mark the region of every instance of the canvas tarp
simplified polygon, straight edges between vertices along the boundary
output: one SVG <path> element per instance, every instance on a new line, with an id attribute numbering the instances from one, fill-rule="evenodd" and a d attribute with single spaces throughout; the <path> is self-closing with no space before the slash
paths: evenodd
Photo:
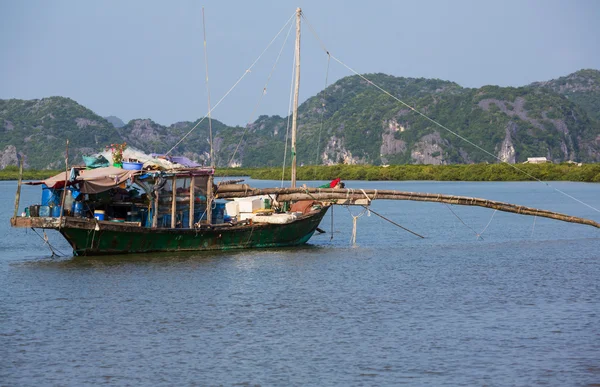
<path id="1" fill-rule="evenodd" d="M 66 185 L 80 185 L 80 193 L 99 193 L 110 189 L 120 185 L 142 171 L 126 170 L 110 166 L 109 167 L 84 170 L 79 171 L 79 175 L 74 182 L 69 180 Z M 34 185 L 44 184 L 53 189 L 59 189 L 64 187 L 65 177 L 66 173 L 62 172 L 45 180 L 24 183 Z"/>
<path id="2" fill-rule="evenodd" d="M 50 188 L 57 189 L 61 189 L 64 187 L 66 172 L 61 172 L 61 173 L 41 181 L 24 182 L 23 184 L 30 185 L 37 185 L 44 184 Z M 74 183 L 67 181 L 68 187 Z"/>
<path id="3" fill-rule="evenodd" d="M 105 191 L 120 185 L 140 172 L 141 171 L 130 170 L 126 170 L 110 166 L 109 167 L 86 170 L 82 170 L 76 180 L 80 183 L 80 193 L 97 193 Z"/>

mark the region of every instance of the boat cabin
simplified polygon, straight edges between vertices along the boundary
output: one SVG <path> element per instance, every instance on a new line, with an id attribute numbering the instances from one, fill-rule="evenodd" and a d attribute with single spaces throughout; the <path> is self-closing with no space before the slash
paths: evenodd
<path id="1" fill-rule="evenodd" d="M 223 212 L 220 204 L 216 212 L 208 205 L 212 192 L 214 168 L 183 168 L 174 170 L 160 171 L 126 170 L 110 166 L 96 169 L 72 168 L 68 178 L 64 172 L 43 181 L 23 183 L 34 185 L 42 185 L 42 196 L 40 205 L 29 206 L 26 210 L 26 215 L 30 217 L 54 217 L 67 216 L 100 220 L 156 228 L 192 228 L 196 225 L 223 222 Z M 213 220 L 212 213 L 216 215 Z"/>

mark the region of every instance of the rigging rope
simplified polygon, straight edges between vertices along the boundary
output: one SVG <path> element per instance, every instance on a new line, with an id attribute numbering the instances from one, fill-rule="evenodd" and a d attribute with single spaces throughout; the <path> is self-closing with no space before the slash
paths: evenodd
<path id="1" fill-rule="evenodd" d="M 448 204 L 444 203 L 444 204 L 450 211 L 461 223 L 472 231 L 473 231 L 477 238 L 479 239 L 479 238 L 483 239 L 475 230 L 464 222 L 451 208 Z"/>
<path id="2" fill-rule="evenodd" d="M 314 36 L 320 44 L 322 49 L 334 60 L 347 69 L 364 80 L 369 84 L 398 102 L 420 116 L 457 137 L 504 164 L 508 165 L 517 171 L 536 181 L 544 184 L 559 193 L 599 213 L 600 209 L 596 208 L 569 194 L 532 175 L 526 171 L 519 168 L 515 165 L 504 161 L 494 154 L 481 147 L 435 120 L 431 118 L 415 108 L 401 100 L 389 92 L 362 75 L 333 55 L 327 49 L 322 41 L 312 26 L 308 21 L 303 13 L 303 17 Z"/>
<path id="3" fill-rule="evenodd" d="M 263 98 L 267 91 L 267 87 L 271 79 L 288 39 L 293 26 L 291 23 L 287 33 L 287 34 L 281 47 L 277 57 L 267 78 L 267 80 L 264 86 L 261 94 L 256 104 L 247 121 L 247 124 L 237 145 L 229 161 L 228 165 L 232 165 L 231 164 L 234 158 L 251 124 L 253 118 L 261 103 Z"/>
<path id="4" fill-rule="evenodd" d="M 533 223 L 531 233 L 530 238 L 533 238 L 533 236 L 535 228 L 536 223 L 537 215 L 534 215 Z"/>
<path id="5" fill-rule="evenodd" d="M 370 212 L 383 219 L 398 227 L 415 235 L 423 239 L 425 238 L 425 237 L 409 229 L 404 227 L 397 223 L 374 211 L 371 209 L 369 209 Z M 362 207 L 366 208 L 368 207 L 364 206 Z"/>
<path id="6" fill-rule="evenodd" d="M 476 234 L 477 239 L 483 239 L 482 235 L 487 229 L 491 223 L 493 219 L 495 214 L 498 210 L 494 210 L 489 221 L 482 231 L 478 233 L 478 232 L 464 222 L 451 208 L 448 204 L 444 203 L 444 204 L 457 219 L 464 225 Z"/>
<path id="7" fill-rule="evenodd" d="M 285 28 L 291 21 L 296 15 L 296 12 L 293 14 L 261 53 L 250 66 L 243 74 L 216 104 L 210 110 L 203 118 L 198 121 L 195 126 L 174 145 L 166 154 L 167 155 L 171 152 L 190 134 L 207 118 L 208 114 L 215 110 L 220 104 L 243 79 L 251 70 L 262 57 Z"/>
<path id="8" fill-rule="evenodd" d="M 52 257 L 58 256 L 56 257 L 66 256 L 66 255 L 57 249 L 52 247 L 52 246 L 49 241 L 49 239 L 44 229 L 43 234 L 43 236 L 41 235 L 32 227 L 31 229 L 41 238 L 48 247 L 52 253 Z M 61 254 L 56 254 L 55 250 L 59 252 Z"/>

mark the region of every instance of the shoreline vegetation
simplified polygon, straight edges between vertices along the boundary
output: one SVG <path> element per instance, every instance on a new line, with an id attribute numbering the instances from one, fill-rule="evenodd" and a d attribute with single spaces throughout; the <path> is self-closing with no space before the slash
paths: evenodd
<path id="1" fill-rule="evenodd" d="M 400 165 L 380 166 L 360 165 L 304 166 L 298 168 L 298 180 L 332 180 L 339 177 L 343 180 L 384 181 L 407 181 L 418 180 L 441 181 L 535 181 L 534 177 L 539 180 L 548 181 L 600 182 L 600 163 L 579 165 L 570 163 L 550 164 L 488 164 L 482 164 L 424 165 Z M 262 180 L 280 180 L 282 176 L 282 167 L 270 167 L 268 168 L 218 168 L 214 175 L 218 177 L 232 177 L 247 176 L 253 179 Z M 63 170 L 23 170 L 23 180 L 41 180 L 57 174 Z M 19 171 L 17 166 L 9 166 L 0 171 L 0 180 L 18 180 Z M 285 180 L 290 180 L 290 169 L 286 167 Z"/>

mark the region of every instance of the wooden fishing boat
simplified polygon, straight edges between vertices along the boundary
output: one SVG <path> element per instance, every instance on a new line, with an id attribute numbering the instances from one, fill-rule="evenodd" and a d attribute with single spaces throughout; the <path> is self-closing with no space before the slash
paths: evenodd
<path id="1" fill-rule="evenodd" d="M 40 217 L 16 217 L 11 220 L 14 227 L 36 228 L 57 230 L 72 245 L 74 255 L 96 255 L 180 251 L 223 250 L 254 248 L 297 246 L 306 243 L 314 233 L 327 210 L 326 206 L 310 213 L 300 216 L 292 222 L 285 224 L 274 224 L 257 222 L 237 224 L 226 223 L 203 227 L 185 228 L 153 228 L 125 222 L 99 221 L 94 219 L 66 216 L 62 218 Z"/>
<path id="2" fill-rule="evenodd" d="M 525 215 L 537 216 L 600 227 L 595 221 L 544 210 L 477 198 L 413 192 L 352 189 L 296 187 L 296 136 L 300 67 L 300 28 L 301 10 L 297 9 L 297 18 L 295 87 L 292 118 L 291 165 L 291 188 L 258 189 L 234 182 L 214 185 L 214 168 L 178 165 L 158 170 L 128 170 L 112 167 L 89 169 L 73 168 L 46 180 L 28 184 L 45 184 L 46 189 L 55 190 L 54 209 L 58 208 L 58 212 L 46 208 L 40 213 L 40 206 L 31 206 L 25 216 L 18 216 L 21 179 L 18 184 L 14 215 L 11 219 L 12 227 L 48 229 L 57 230 L 71 245 L 75 255 L 120 254 L 171 251 L 226 250 L 232 249 L 295 246 L 306 243 L 318 228 L 320 222 L 331 205 L 359 205 L 368 207 L 373 199 L 441 202 L 458 205 L 478 206 Z M 223 200 L 241 199 L 243 204 L 250 204 L 250 211 L 235 211 L 237 217 L 226 221 L 223 217 Z"/>

